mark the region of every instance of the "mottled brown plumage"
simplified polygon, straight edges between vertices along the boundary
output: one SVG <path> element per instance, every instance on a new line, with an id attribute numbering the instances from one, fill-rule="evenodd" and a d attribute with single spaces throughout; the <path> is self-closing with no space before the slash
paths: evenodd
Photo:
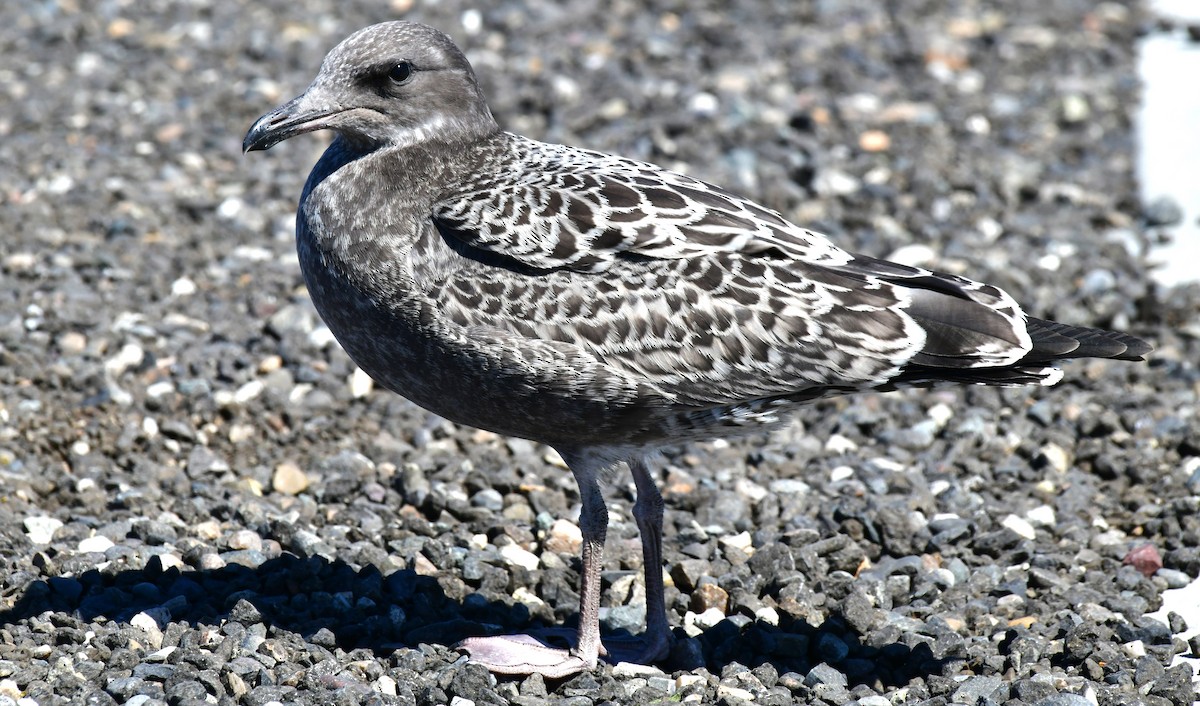
<path id="1" fill-rule="evenodd" d="M 607 517 L 598 479 L 608 468 L 627 460 L 639 490 L 635 513 L 645 548 L 648 605 L 646 642 L 635 659 L 661 659 L 669 645 L 660 571 L 662 503 L 643 458 L 664 445 L 770 427 L 802 403 L 829 394 L 950 382 L 1047 385 L 1057 380 L 1056 359 L 1089 356 L 1136 360 L 1151 348 L 1131 336 L 1027 318 L 1011 296 L 995 286 L 844 252 L 821 235 L 791 224 L 779 214 L 704 182 L 632 160 L 527 139 L 498 130 L 465 57 L 445 34 L 416 23 L 392 22 L 363 29 L 332 50 L 306 93 L 255 122 L 243 146 L 261 150 L 302 132 L 332 128 L 338 136 L 311 173 L 301 198 L 297 226 L 298 255 L 315 307 L 354 361 L 382 385 L 453 421 L 551 444 L 562 454 L 580 484 L 584 543 L 579 638 L 570 652 L 519 637 L 471 638 L 462 647 L 495 671 L 562 676 L 593 666 L 602 652 L 598 624 L 599 570 Z"/>

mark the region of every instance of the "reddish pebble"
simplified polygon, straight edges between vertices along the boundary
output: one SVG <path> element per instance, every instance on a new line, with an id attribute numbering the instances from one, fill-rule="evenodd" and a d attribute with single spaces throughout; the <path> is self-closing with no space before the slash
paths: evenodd
<path id="1" fill-rule="evenodd" d="M 1130 550 L 1124 558 L 1123 562 L 1132 566 L 1147 577 L 1154 575 L 1163 565 L 1160 553 L 1153 544 L 1143 544 Z"/>

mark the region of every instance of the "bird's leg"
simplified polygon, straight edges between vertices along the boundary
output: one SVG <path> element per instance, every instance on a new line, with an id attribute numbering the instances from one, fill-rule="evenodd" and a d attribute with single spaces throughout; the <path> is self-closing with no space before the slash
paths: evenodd
<path id="1" fill-rule="evenodd" d="M 665 658 L 670 649 L 671 635 L 667 621 L 663 580 L 662 547 L 663 499 L 643 457 L 637 457 L 628 461 L 637 491 L 637 498 L 633 511 L 639 530 L 643 547 L 644 572 L 646 593 L 646 627 L 644 635 L 645 644 L 643 652 L 634 661 L 646 663 Z"/>
<path id="2" fill-rule="evenodd" d="M 595 471 L 585 466 L 579 470 L 572 469 L 580 489 L 581 499 L 580 529 L 582 537 L 580 600 L 578 638 L 574 654 L 587 663 L 589 668 L 594 667 L 601 650 L 599 611 L 601 584 L 600 574 L 603 562 L 603 553 L 608 521 L 608 514 Z"/>
<path id="3" fill-rule="evenodd" d="M 599 484 L 599 471 L 603 466 L 587 456 L 562 453 L 577 481 L 581 496 L 582 572 L 580 590 L 579 623 L 575 647 L 570 650 L 555 647 L 530 635 L 505 635 L 467 638 L 455 646 L 467 652 L 471 660 L 482 664 L 494 673 L 511 675 L 540 674 L 548 678 L 561 678 L 594 668 L 603 650 L 600 639 L 599 612 L 601 585 L 600 576 L 608 519 L 608 514 Z"/>
<path id="4" fill-rule="evenodd" d="M 666 617 L 662 564 L 662 537 L 663 503 L 661 495 L 643 458 L 639 456 L 627 460 L 637 488 L 637 498 L 633 511 L 642 542 L 646 593 L 646 629 L 642 636 L 635 638 L 611 637 L 605 640 L 603 654 L 612 662 L 650 663 L 665 658 L 670 650 L 672 638 Z"/>

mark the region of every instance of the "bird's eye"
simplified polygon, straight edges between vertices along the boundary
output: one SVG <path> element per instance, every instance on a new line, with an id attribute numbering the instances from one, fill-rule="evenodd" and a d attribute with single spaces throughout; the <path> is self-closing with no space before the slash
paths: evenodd
<path id="1" fill-rule="evenodd" d="M 412 77 L 414 69 L 411 63 L 406 60 L 397 64 L 388 71 L 388 78 L 396 84 L 401 84 L 406 82 Z"/>

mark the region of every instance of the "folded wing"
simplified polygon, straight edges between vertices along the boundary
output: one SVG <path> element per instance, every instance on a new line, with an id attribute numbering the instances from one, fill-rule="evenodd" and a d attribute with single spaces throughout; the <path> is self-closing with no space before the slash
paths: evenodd
<path id="1" fill-rule="evenodd" d="M 997 287 L 954 276 L 847 253 L 819 234 L 793 225 L 777 213 L 698 180 L 638 162 L 514 137 L 513 150 L 528 167 L 507 172 L 445 201 L 434 216 L 439 235 L 458 255 L 458 267 L 471 269 L 470 277 L 454 277 L 452 267 L 440 281 L 426 283 L 444 313 L 458 324 L 570 344 L 648 388 L 668 402 L 692 406 L 729 405 L 751 400 L 930 383 L 940 380 L 994 384 L 1024 384 L 1058 379 L 1048 364 L 1059 358 L 1093 356 L 1135 359 L 1149 348 L 1129 336 L 1028 319 L 1012 297 Z"/>

